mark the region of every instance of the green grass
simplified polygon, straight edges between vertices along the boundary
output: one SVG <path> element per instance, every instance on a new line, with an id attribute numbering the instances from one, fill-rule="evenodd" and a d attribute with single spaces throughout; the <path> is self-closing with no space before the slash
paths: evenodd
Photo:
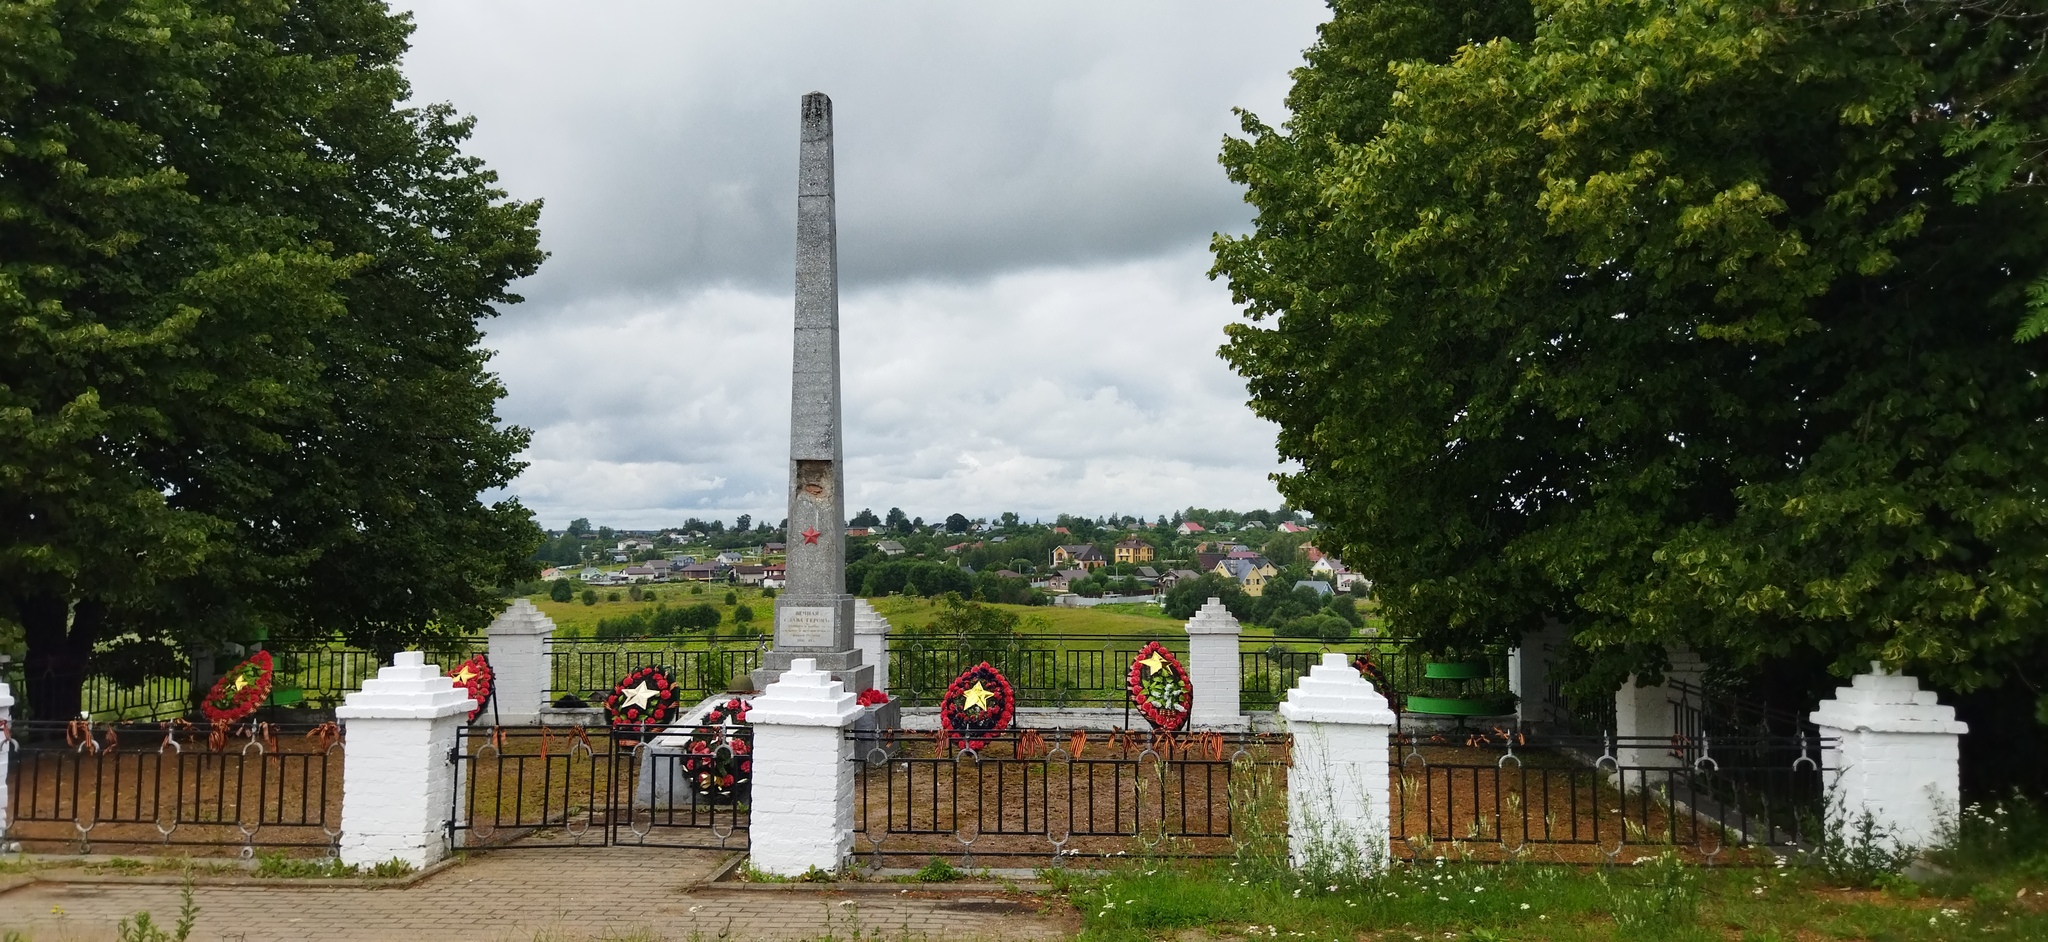
<path id="1" fill-rule="evenodd" d="M 555 602 L 544 593 L 528 596 L 529 600 L 555 623 L 560 637 L 591 637 L 600 619 L 650 610 L 658 603 L 672 608 L 708 603 L 720 609 L 722 633 L 731 633 L 733 611 L 740 604 L 748 605 L 753 613 L 753 625 L 765 631 L 773 625 L 773 599 L 764 599 L 761 588 L 711 583 L 662 583 L 642 586 L 643 591 L 651 590 L 655 595 L 655 602 L 630 600 L 627 586 L 594 587 L 599 599 L 595 605 L 585 605 L 579 599 L 568 602 Z M 736 605 L 726 605 L 724 599 L 729 590 L 737 595 Z M 700 586 L 704 590 L 702 595 L 691 595 L 691 586 Z M 610 593 L 618 593 L 620 601 L 608 601 Z"/>
<path id="2" fill-rule="evenodd" d="M 1049 633 L 1127 636 L 1140 641 L 1167 633 L 1177 632 L 1183 622 L 1157 614 L 1139 614 L 1147 606 L 1115 605 L 1092 608 L 1071 608 L 1056 606 L 1032 606 L 980 603 L 987 607 L 1016 613 L 1030 626 L 1036 618 Z M 868 600 L 897 630 L 926 626 L 939 612 L 938 602 L 926 598 L 891 596 Z"/>
<path id="3" fill-rule="evenodd" d="M 1231 862 L 1200 863 L 1148 864 L 1102 878 L 1056 878 L 1082 917 L 1083 941 L 1170 939 L 1199 928 L 1218 938 L 1331 940 L 1381 939 L 1536 940 L 1730 940 L 1855 939 L 1914 940 L 2048 938 L 2047 881 L 2033 881 L 2023 897 L 2018 886 L 1987 884 L 1941 896 L 1849 890 L 1827 884 L 1814 871 L 1795 869 L 1700 868 L 1656 863 L 1607 869 L 1522 864 L 1401 867 L 1366 881 L 1316 881 L 1271 869 L 1242 870 Z"/>

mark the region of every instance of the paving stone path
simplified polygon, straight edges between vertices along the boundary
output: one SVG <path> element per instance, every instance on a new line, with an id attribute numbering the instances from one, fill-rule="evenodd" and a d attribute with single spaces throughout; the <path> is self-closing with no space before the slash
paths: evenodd
<path id="1" fill-rule="evenodd" d="M 1048 942 L 1072 935 L 1072 918 L 1059 907 L 992 894 L 925 893 L 884 884 L 828 889 L 684 889 L 708 876 L 723 858 L 714 853 L 622 848 L 487 853 L 405 888 L 304 888 L 270 885 L 198 886 L 194 893 L 200 912 L 192 942 L 360 942 L 459 937 L 476 942 L 582 942 L 605 939 L 734 940 L 879 939 L 883 941 L 969 939 Z M 146 909 L 161 925 L 174 921 L 180 903 L 178 886 L 39 882 L 0 895 L 0 928 L 26 932 L 30 942 L 95 942 L 114 939 L 116 922 Z"/>

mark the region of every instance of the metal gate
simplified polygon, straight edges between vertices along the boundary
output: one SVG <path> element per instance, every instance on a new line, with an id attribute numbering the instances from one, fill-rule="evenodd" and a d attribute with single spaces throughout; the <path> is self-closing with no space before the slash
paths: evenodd
<path id="1" fill-rule="evenodd" d="M 745 851 L 748 847 L 748 814 L 746 793 L 709 797 L 697 787 L 705 762 L 746 758 L 751 750 L 751 730 L 739 726 L 711 753 L 690 753 L 686 734 L 654 734 L 580 727 L 504 726 L 461 728 L 451 758 L 457 785 L 450 821 L 451 845 L 461 848 L 537 848 L 575 846 L 637 845 Z"/>

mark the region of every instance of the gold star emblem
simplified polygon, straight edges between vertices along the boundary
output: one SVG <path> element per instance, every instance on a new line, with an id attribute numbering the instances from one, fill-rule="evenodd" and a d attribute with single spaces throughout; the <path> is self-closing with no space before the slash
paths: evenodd
<path id="1" fill-rule="evenodd" d="M 963 699 L 967 708 L 987 710 L 988 700 L 993 699 L 994 693 L 986 689 L 982 683 L 977 680 L 972 687 L 964 692 Z"/>
<path id="2" fill-rule="evenodd" d="M 235 678 L 233 686 L 234 690 L 239 691 L 245 688 L 249 682 L 246 673 L 238 673 Z"/>
<path id="3" fill-rule="evenodd" d="M 455 675 L 453 679 L 459 684 L 466 685 L 478 675 L 469 664 L 464 663 Z"/>
<path id="4" fill-rule="evenodd" d="M 637 707 L 643 710 L 647 709 L 650 701 L 658 695 L 658 691 L 643 680 L 633 687 L 625 689 L 622 693 L 622 699 L 623 705 Z"/>
<path id="5" fill-rule="evenodd" d="M 1150 674 L 1155 674 L 1164 668 L 1165 662 L 1161 655 L 1158 651 L 1154 651 L 1150 656 L 1137 662 L 1139 664 L 1145 666 Z"/>

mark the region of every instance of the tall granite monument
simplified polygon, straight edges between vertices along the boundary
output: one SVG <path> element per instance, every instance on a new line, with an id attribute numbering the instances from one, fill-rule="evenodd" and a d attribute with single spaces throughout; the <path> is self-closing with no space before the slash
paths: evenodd
<path id="1" fill-rule="evenodd" d="M 810 658 L 856 693 L 873 687 L 873 666 L 864 664 L 853 639 L 854 603 L 845 589 L 845 522 L 834 183 L 831 100 L 815 91 L 803 97 L 799 170 L 790 477 L 787 534 L 787 584 L 777 599 L 774 644 L 753 676 L 756 689 L 764 689 L 799 657 Z"/>

